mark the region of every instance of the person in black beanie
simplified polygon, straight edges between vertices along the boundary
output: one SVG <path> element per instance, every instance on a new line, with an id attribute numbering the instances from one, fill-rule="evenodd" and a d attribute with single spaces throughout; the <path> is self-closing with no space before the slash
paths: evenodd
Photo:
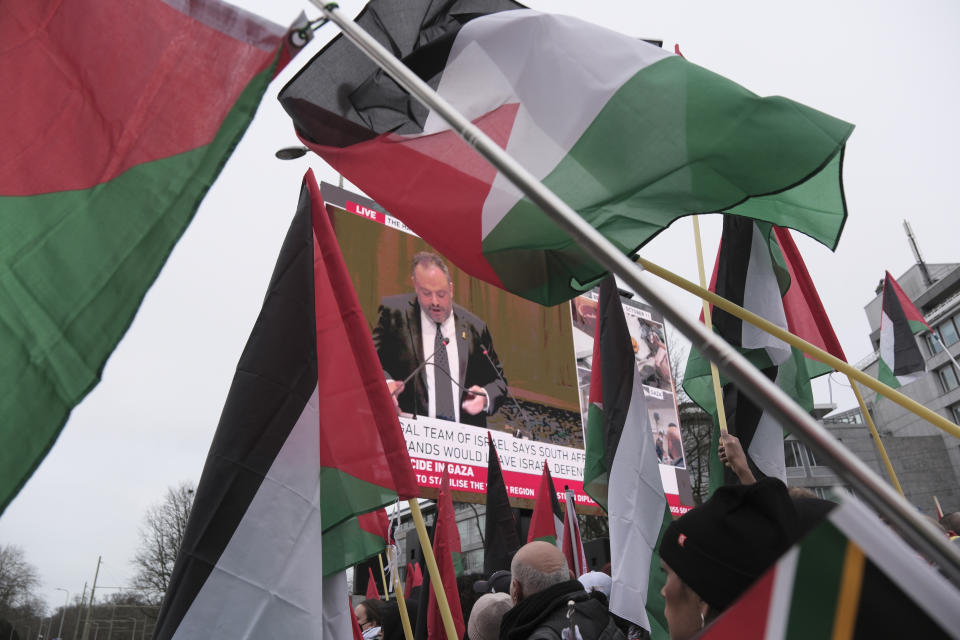
<path id="1" fill-rule="evenodd" d="M 670 524 L 664 533 L 659 551 L 667 579 L 661 593 L 665 600 L 664 612 L 669 628 L 671 640 L 685 640 L 692 637 L 728 607 L 758 579 L 798 538 L 798 517 L 784 484 L 776 479 L 765 478 L 754 484 L 721 487 L 704 503 Z"/>

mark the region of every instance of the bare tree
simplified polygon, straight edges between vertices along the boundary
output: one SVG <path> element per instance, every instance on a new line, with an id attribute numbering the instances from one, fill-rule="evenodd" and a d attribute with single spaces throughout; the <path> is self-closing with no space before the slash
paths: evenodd
<path id="1" fill-rule="evenodd" d="M 185 482 L 176 487 L 170 487 L 164 499 L 148 508 L 140 530 L 140 543 L 133 562 L 137 570 L 133 584 L 144 592 L 151 601 L 159 602 L 167 590 L 177 556 L 180 549 L 193 501 L 195 490 L 193 483 Z"/>
<path id="2" fill-rule="evenodd" d="M 26 560 L 25 553 L 22 548 L 12 545 L 0 545 L 0 611 L 4 612 L 17 609 L 29 603 L 36 598 L 34 591 L 39 585 L 39 576 L 36 568 Z"/>

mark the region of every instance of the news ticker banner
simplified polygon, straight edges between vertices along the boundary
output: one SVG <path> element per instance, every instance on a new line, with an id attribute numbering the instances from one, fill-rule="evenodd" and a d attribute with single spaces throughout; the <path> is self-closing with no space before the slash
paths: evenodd
<path id="1" fill-rule="evenodd" d="M 487 429 L 420 416 L 414 418 L 401 416 L 400 420 L 419 486 L 426 489 L 437 489 L 444 469 L 448 469 L 452 490 L 461 494 L 471 494 L 481 501 L 486 492 L 488 454 Z M 490 430 L 500 461 L 509 496 L 515 500 L 534 501 L 544 462 L 549 466 L 559 498 L 566 486 L 574 492 L 576 504 L 589 510 L 600 508 L 583 490 L 584 449 L 518 437 L 499 430 Z M 416 237 L 414 232 L 372 200 L 324 182 L 321 189 L 325 202 L 331 206 L 386 228 Z M 660 470 L 664 488 L 672 512 L 678 516 L 690 509 L 692 502 L 688 474 L 671 466 L 661 465 Z M 654 404 L 675 406 L 671 379 L 664 389 L 644 385 L 645 397 Z M 571 345 L 570 358 L 576 360 L 582 345 Z M 590 371 L 578 360 L 578 368 L 588 381 Z M 575 337 L 588 337 L 575 324 L 572 328 Z M 636 314 L 650 318 L 649 311 L 630 309 Z M 377 247 L 371 247 L 365 256 L 378 255 Z M 396 265 L 402 273 L 408 270 L 408 265 Z M 589 391 L 581 383 L 581 393 Z M 351 258 L 347 256 L 348 269 Z"/>

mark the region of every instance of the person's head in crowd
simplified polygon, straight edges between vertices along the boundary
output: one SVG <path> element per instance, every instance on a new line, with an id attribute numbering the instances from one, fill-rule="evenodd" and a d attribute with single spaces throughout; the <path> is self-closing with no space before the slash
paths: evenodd
<path id="1" fill-rule="evenodd" d="M 600 592 L 609 601 L 612 584 L 612 579 L 609 574 L 598 571 L 590 571 L 582 575 L 577 578 L 586 592 Z"/>
<path id="2" fill-rule="evenodd" d="M 463 620 L 468 620 L 475 602 L 479 598 L 480 594 L 475 587 L 483 578 L 482 574 L 476 573 L 466 573 L 456 578 Z"/>
<path id="3" fill-rule="evenodd" d="M 506 593 L 497 592 L 483 594 L 475 602 L 468 620 L 467 629 L 467 636 L 472 640 L 495 640 L 499 638 L 501 621 L 504 615 L 513 605 L 512 597 Z"/>
<path id="4" fill-rule="evenodd" d="M 796 513 L 785 486 L 778 480 L 765 478 L 754 484 L 720 487 L 708 501 L 671 523 L 664 533 L 659 551 L 666 581 L 661 593 L 665 600 L 664 612 L 672 640 L 684 640 L 692 637 L 729 606 L 779 558 L 797 539 L 798 522 Z"/>
<path id="5" fill-rule="evenodd" d="M 355 615 L 362 634 L 365 639 L 375 638 L 379 636 L 381 628 L 381 616 L 380 609 L 381 601 L 373 599 L 366 599 L 354 607 L 354 615 Z"/>
<path id="6" fill-rule="evenodd" d="M 439 255 L 429 252 L 419 252 L 412 258 L 411 278 L 420 307 L 434 322 L 441 323 L 451 314 L 453 305 L 453 285 L 447 266 Z"/>
<path id="7" fill-rule="evenodd" d="M 945 515 L 939 520 L 939 524 L 949 532 L 953 532 L 953 536 L 960 535 L 960 512 L 953 512 Z"/>
<path id="8" fill-rule="evenodd" d="M 518 550 L 511 563 L 511 571 L 512 579 L 510 589 L 510 594 L 515 604 L 526 598 L 557 584 L 570 580 L 571 576 L 564 555 L 555 545 L 542 541 L 533 541 L 525 545 Z"/>
<path id="9" fill-rule="evenodd" d="M 383 640 L 402 640 L 405 638 L 398 604 L 396 598 L 392 598 L 388 601 L 383 601 L 379 602 L 379 612 L 380 616 Z"/>
<path id="10" fill-rule="evenodd" d="M 485 580 L 479 580 L 474 583 L 473 587 L 476 592 L 481 594 L 492 593 L 505 593 L 509 594 L 511 581 L 511 572 L 506 570 L 496 570 Z"/>

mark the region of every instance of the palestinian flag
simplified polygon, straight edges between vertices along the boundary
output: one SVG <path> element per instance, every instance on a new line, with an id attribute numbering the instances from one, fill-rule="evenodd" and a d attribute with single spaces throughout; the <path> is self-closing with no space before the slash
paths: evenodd
<path id="1" fill-rule="evenodd" d="M 572 490 L 566 487 L 565 494 L 563 529 L 559 544 L 560 548 L 564 555 L 570 570 L 578 577 L 589 571 L 586 560 L 575 509 L 574 495 Z"/>
<path id="2" fill-rule="evenodd" d="M 545 459 L 540 484 L 535 495 L 535 502 L 528 531 L 527 542 L 542 540 L 558 546 L 562 537 L 563 525 L 563 514 L 557 496 L 557 492 L 549 468 L 548 463 Z"/>
<path id="3" fill-rule="evenodd" d="M 844 360 L 844 355 L 810 277 L 788 230 L 736 216 L 726 216 L 710 290 Z M 810 379 L 833 370 L 782 341 L 720 309 L 714 309 L 712 315 L 714 329 L 807 411 L 814 409 Z M 740 439 L 755 477 L 775 477 L 786 481 L 782 426 L 722 375 L 724 407 L 729 431 Z M 718 459 L 719 430 L 716 419 L 717 412 L 709 361 L 691 348 L 682 386 L 693 401 L 714 417 L 715 427 L 710 452 L 710 489 L 736 482 L 735 476 Z"/>
<path id="4" fill-rule="evenodd" d="M 601 282 L 593 351 L 589 405 L 585 439 L 584 489 L 608 514 L 612 577 L 610 611 L 648 630 L 654 638 L 668 638 L 663 599 L 660 593 L 664 578 L 656 550 L 665 529 L 672 520 L 662 485 L 657 455 L 644 394 L 626 321 L 615 280 L 612 276 Z"/>
<path id="5" fill-rule="evenodd" d="M 783 640 L 795 638 L 873 639 L 878 638 L 960 638 L 960 592 L 925 562 L 870 511 L 857 502 L 847 500 L 832 511 L 827 519 L 790 550 L 759 580 L 699 637 L 705 640 Z"/>
<path id="6" fill-rule="evenodd" d="M 179 554 L 159 616 L 155 638 L 190 637 L 242 638 L 287 637 L 324 638 L 321 624 L 343 624 L 333 638 L 348 637 L 349 618 L 343 608 L 347 590 L 343 569 L 384 548 L 383 536 L 363 532 L 355 516 L 418 493 L 396 414 L 377 362 L 373 345 L 311 171 L 304 178 L 298 209 L 285 240 L 261 312 L 242 355 L 200 481 Z"/>
<path id="7" fill-rule="evenodd" d="M 73 407 L 98 383 L 104 363 L 131 323 L 144 296 L 252 118 L 267 86 L 291 51 L 280 52 L 287 30 L 219 0 L 175 1 L 76 0 L 62 3 L 8 0 L 0 13 L 0 134 L 4 159 L 0 163 L 0 332 L 0 513 L 18 492 L 56 440 Z"/>
<path id="8" fill-rule="evenodd" d="M 897 388 L 918 379 L 925 370 L 925 362 L 914 335 L 926 331 L 932 331 L 923 316 L 887 270 L 885 274 L 882 295 L 878 373 L 878 380 L 893 388 Z"/>
<path id="9" fill-rule="evenodd" d="M 437 500 L 436 521 L 432 546 L 443 587 L 452 615 L 458 638 L 463 638 L 466 627 L 461 606 L 456 578 L 462 571 L 461 544 L 449 484 L 449 472 L 444 468 Z M 427 640 L 447 640 L 438 604 L 432 587 L 428 596 L 427 619 Z"/>
<path id="10" fill-rule="evenodd" d="M 498 570 L 510 570 L 512 557 L 521 545 L 520 535 L 510 502 L 496 448 L 488 431 L 488 459 L 486 497 L 483 574 L 487 576 Z"/>
<path id="11" fill-rule="evenodd" d="M 700 212 L 727 211 L 798 229 L 832 248 L 836 245 L 846 214 L 841 177 L 843 148 L 853 126 L 781 97 L 761 98 L 738 85 L 644 41 L 572 18 L 523 10 L 507 0 L 485 0 L 444 14 L 429 0 L 373 0 L 357 18 L 359 24 L 387 46 L 449 102 L 627 254 L 632 254 L 678 217 Z M 601 266 L 440 120 L 393 83 L 345 39 L 334 40 L 281 91 L 280 98 L 305 144 L 469 274 L 544 305 L 556 304 L 591 288 L 604 274 Z"/>

